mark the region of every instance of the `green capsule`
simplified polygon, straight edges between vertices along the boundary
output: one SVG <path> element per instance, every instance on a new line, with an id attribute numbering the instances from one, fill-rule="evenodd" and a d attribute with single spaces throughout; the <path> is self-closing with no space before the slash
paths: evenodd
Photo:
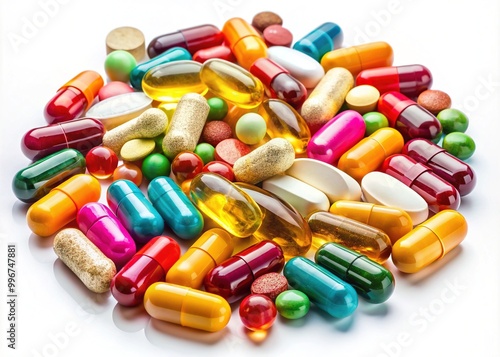
<path id="1" fill-rule="evenodd" d="M 318 249 L 315 255 L 315 259 L 316 263 L 322 266 L 340 278 L 353 286 L 360 296 L 361 296 L 369 302 L 376 304 L 384 302 L 392 295 L 395 285 L 394 277 L 390 271 L 381 265 L 369 259 L 365 256 L 336 243 L 326 243 Z"/>
<path id="2" fill-rule="evenodd" d="M 474 154 L 475 150 L 475 143 L 473 139 L 468 135 L 464 133 L 458 132 L 454 132 L 446 135 L 443 140 L 442 146 L 447 152 L 461 160 L 465 160 L 469 158 Z"/>

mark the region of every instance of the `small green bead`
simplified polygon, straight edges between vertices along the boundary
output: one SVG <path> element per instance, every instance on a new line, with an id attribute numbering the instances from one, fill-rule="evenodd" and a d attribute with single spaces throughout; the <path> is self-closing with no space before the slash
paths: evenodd
<path id="1" fill-rule="evenodd" d="M 460 132 L 464 133 L 468 128 L 469 120 L 467 116 L 464 113 L 457 109 L 449 108 L 451 109 L 445 109 L 438 113 L 437 118 L 440 122 L 442 126 L 444 134 L 448 134 L 454 132 Z"/>
<path id="2" fill-rule="evenodd" d="M 214 161 L 215 157 L 215 148 L 211 145 L 207 143 L 201 143 L 196 146 L 194 153 L 198 155 L 202 160 L 204 165 L 205 165 L 209 162 Z"/>
<path id="3" fill-rule="evenodd" d="M 473 139 L 468 135 L 464 133 L 458 132 L 453 132 L 446 135 L 443 140 L 442 147 L 452 155 L 462 160 L 465 160 L 469 158 L 474 154 L 475 150 L 475 143 Z"/>
<path id="4" fill-rule="evenodd" d="M 105 63 L 105 70 L 110 80 L 115 81 L 121 81 L 127 83 L 129 82 L 129 76 L 131 71 L 136 67 L 137 63 L 133 55 L 126 51 L 122 50 L 112 51 L 106 58 Z"/>
<path id="5" fill-rule="evenodd" d="M 167 157 L 162 154 L 158 153 L 154 153 L 147 156 L 144 160 L 142 164 L 142 172 L 144 176 L 150 181 L 155 178 L 159 176 L 169 176 L 171 169 L 171 165 Z"/>
<path id="6" fill-rule="evenodd" d="M 208 121 L 217 120 L 222 120 L 227 114 L 228 110 L 228 106 L 226 102 L 222 99 L 217 97 L 215 97 L 208 99 L 207 102 L 208 103 L 210 108 L 209 113 L 207 119 Z"/>
<path id="7" fill-rule="evenodd" d="M 307 295 L 302 292 L 298 290 L 286 290 L 278 295 L 275 301 L 276 308 L 282 317 L 289 319 L 298 319 L 304 317 L 308 312 L 310 308 L 310 301 Z"/>
<path id="8" fill-rule="evenodd" d="M 369 112 L 362 115 L 366 125 L 365 136 L 365 137 L 370 135 L 372 134 L 377 130 L 381 128 L 388 127 L 389 125 L 388 120 L 384 114 L 377 112 Z"/>

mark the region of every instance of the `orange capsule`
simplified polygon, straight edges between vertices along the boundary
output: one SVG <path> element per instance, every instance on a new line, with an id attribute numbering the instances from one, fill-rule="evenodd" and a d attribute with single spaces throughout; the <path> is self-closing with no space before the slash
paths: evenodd
<path id="1" fill-rule="evenodd" d="M 337 49 L 326 53 L 321 60 L 321 64 L 326 72 L 332 68 L 337 67 L 343 67 L 347 69 L 356 77 L 359 72 L 366 69 L 391 66 L 393 62 L 393 51 L 391 46 L 385 42 L 373 42 L 370 43 L 344 48 Z"/>
<path id="2" fill-rule="evenodd" d="M 421 224 L 400 239 L 393 245 L 392 252 L 392 259 L 395 266 L 401 271 L 407 273 L 414 273 L 419 271 L 444 256 L 462 242 L 467 233 L 467 223 L 465 219 L 459 212 L 452 210 L 443 210 Z"/>

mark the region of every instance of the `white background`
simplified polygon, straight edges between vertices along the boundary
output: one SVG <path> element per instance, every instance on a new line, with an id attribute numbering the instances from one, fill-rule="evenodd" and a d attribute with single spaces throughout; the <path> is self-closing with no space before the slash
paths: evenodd
<path id="1" fill-rule="evenodd" d="M 1 6 L 2 49 L 1 86 L 1 137 L 0 292 L 0 335 L 1 355 L 16 356 L 101 356 L 111 353 L 117 356 L 159 355 L 182 356 L 200 353 L 207 356 L 264 355 L 297 355 L 299 351 L 341 356 L 500 356 L 499 263 L 500 242 L 497 177 L 500 98 L 499 49 L 499 3 L 493 0 L 459 1 L 256 1 L 231 0 L 179 1 L 61 1 L 49 13 L 43 14 L 42 3 L 55 3 L 49 0 L 2 1 Z M 105 37 L 112 28 L 129 25 L 144 31 L 147 45 L 154 36 L 205 23 L 212 23 L 221 28 L 227 18 L 238 16 L 250 21 L 255 13 L 269 9 L 280 14 L 297 40 L 324 21 L 331 21 L 341 25 L 345 35 L 344 46 L 383 39 L 393 45 L 396 66 L 416 63 L 426 65 L 434 75 L 434 88 L 446 91 L 452 98 L 454 107 L 464 110 L 470 117 L 469 134 L 476 140 L 477 152 L 469 161 L 479 177 L 476 189 L 462 201 L 460 209 L 469 222 L 469 234 L 461 246 L 430 268 L 415 275 L 402 275 L 389 263 L 397 282 L 395 293 L 385 304 L 375 306 L 362 302 L 352 317 L 341 320 L 332 319 L 314 308 L 303 320 L 287 321 L 280 318 L 262 340 L 246 332 L 239 319 L 236 303 L 230 324 L 220 333 L 208 334 L 149 319 L 142 309 L 128 309 L 118 306 L 111 295 L 97 295 L 89 292 L 56 257 L 51 248 L 52 239 L 33 236 L 25 223 L 26 206 L 17 201 L 10 189 L 12 176 L 29 163 L 20 150 L 20 139 L 28 129 L 44 125 L 43 108 L 59 87 L 82 70 L 93 69 L 104 75 Z M 17 243 L 17 269 L 18 310 L 17 351 L 7 350 L 6 269 L 7 243 Z M 35 22 L 37 27 L 30 33 L 23 31 L 26 21 Z"/>

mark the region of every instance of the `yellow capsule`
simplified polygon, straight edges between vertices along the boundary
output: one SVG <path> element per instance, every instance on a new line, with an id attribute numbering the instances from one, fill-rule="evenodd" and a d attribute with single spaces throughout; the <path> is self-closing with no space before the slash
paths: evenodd
<path id="1" fill-rule="evenodd" d="M 143 91 L 146 95 L 154 100 L 162 102 L 178 102 L 182 96 L 188 93 L 197 93 L 203 95 L 207 92 L 208 88 L 200 79 L 200 74 L 201 64 L 197 62 L 188 60 L 170 62 L 154 67 L 145 74 L 142 81 L 142 87 Z"/>
<path id="2" fill-rule="evenodd" d="M 157 319 L 185 326 L 210 332 L 215 332 L 224 328 L 230 320 L 231 314 L 231 310 L 230 306 L 226 300 L 220 296 L 202 291 L 169 283 L 162 282 L 158 282 L 151 285 L 146 291 L 144 298 L 144 305 L 145 309 L 150 316 Z"/>
<path id="3" fill-rule="evenodd" d="M 255 77 L 248 71 L 241 67 L 231 62 L 220 59 L 212 59 L 205 62 L 202 67 L 200 73 L 201 80 L 208 88 L 212 92 L 217 96 L 229 101 L 240 107 L 247 108 L 252 108 L 257 106 L 262 102 L 264 95 L 264 87 L 261 81 Z"/>
<path id="4" fill-rule="evenodd" d="M 230 257 L 233 251 L 233 245 L 231 236 L 225 231 L 219 228 L 213 228 L 203 233 L 169 270 L 166 276 L 166 282 L 180 285 L 197 289 L 201 288 L 205 275 L 214 267 Z"/>
<path id="5" fill-rule="evenodd" d="M 270 138 L 282 137 L 290 142 L 294 148 L 296 154 L 301 154 L 306 152 L 307 144 L 311 138 L 311 134 L 306 122 L 298 112 L 289 104 L 279 99 L 268 99 L 263 102 L 259 108 L 259 114 L 265 119 L 267 126 L 267 133 Z"/>
<path id="6" fill-rule="evenodd" d="M 354 220 L 327 212 L 318 211 L 309 215 L 306 219 L 312 232 L 313 242 L 313 247 L 318 248 L 327 242 L 333 242 L 339 244 L 356 251 L 379 263 L 384 263 L 389 257 L 391 253 L 391 242 L 388 236 L 381 230 Z"/>
<path id="7" fill-rule="evenodd" d="M 248 237 L 256 231 L 262 222 L 262 213 L 256 202 L 246 193 L 234 184 L 220 175 L 208 172 L 199 174 L 192 179 L 189 190 L 190 196 L 197 208 L 213 220 L 231 234 L 237 237 Z"/>

